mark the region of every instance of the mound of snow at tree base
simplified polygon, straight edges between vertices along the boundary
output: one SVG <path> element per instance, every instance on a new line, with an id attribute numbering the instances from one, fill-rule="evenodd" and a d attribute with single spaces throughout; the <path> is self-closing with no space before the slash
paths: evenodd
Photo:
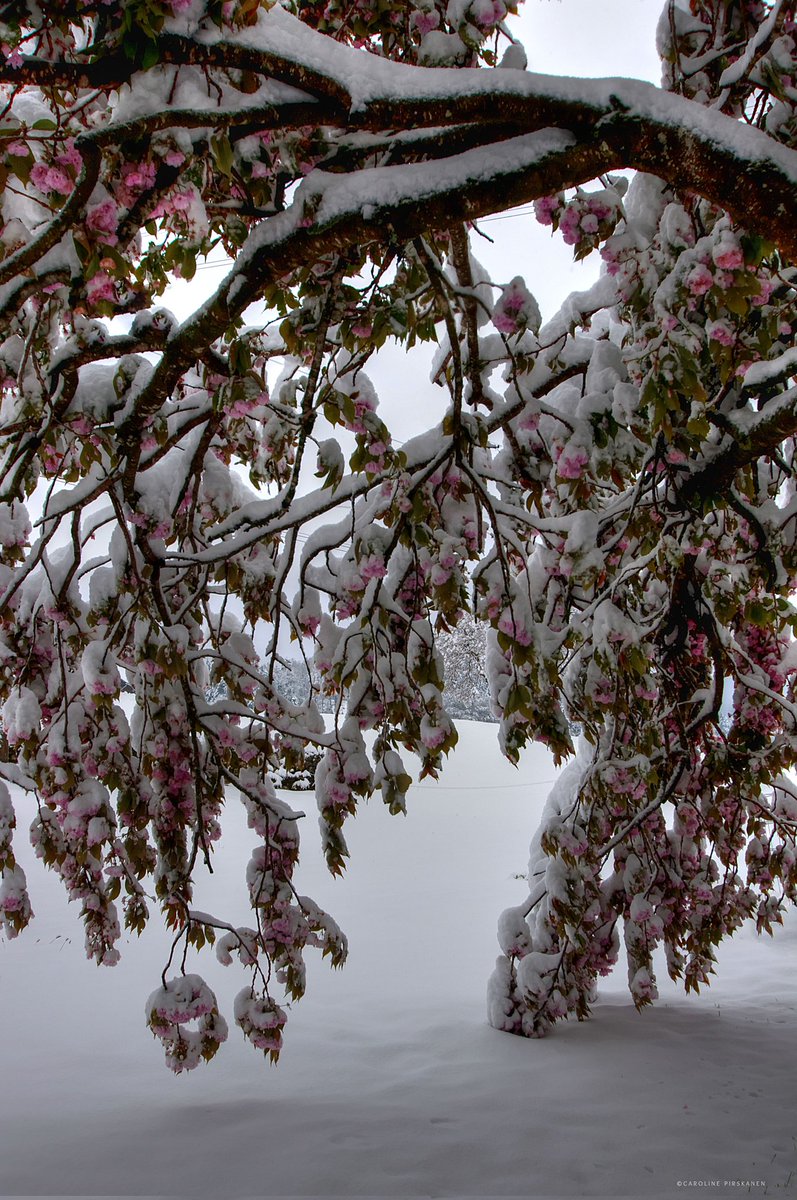
<path id="1" fill-rule="evenodd" d="M 162 969 L 167 939 L 150 936 L 125 946 L 120 967 L 99 971 L 84 960 L 80 930 L 55 881 L 21 852 L 38 917 L 24 936 L 0 946 L 0 1008 L 3 1024 L 0 1138 L 0 1196 L 419 1196 L 538 1197 L 579 1196 L 788 1195 L 797 1192 L 794 1103 L 797 1093 L 797 998 L 794 981 L 797 921 L 772 940 L 745 933 L 720 951 L 718 979 L 707 993 L 687 999 L 661 978 L 661 1001 L 641 1016 L 632 1008 L 620 971 L 605 983 L 591 1022 L 565 1025 L 545 1041 L 527 1041 L 497 1033 L 485 1023 L 485 986 L 496 952 L 495 921 L 500 909 L 522 899 L 526 849 L 555 769 L 544 751 L 532 750 L 516 771 L 500 758 L 491 726 L 462 722 L 460 745 L 439 781 L 412 788 L 408 818 L 392 818 L 373 801 L 347 829 L 353 859 L 346 879 L 329 879 L 314 851 L 315 819 L 308 795 L 301 889 L 328 907 L 350 935 L 350 962 L 335 974 L 310 954 L 308 995 L 291 1013 L 281 1063 L 271 1069 L 232 1031 L 213 1063 L 184 1077 L 172 1077 L 144 1024 L 143 1006 Z M 245 920 L 243 872 L 251 837 L 232 802 L 212 884 L 197 905 Z M 228 1016 L 242 976 L 205 956 L 199 964 Z"/>

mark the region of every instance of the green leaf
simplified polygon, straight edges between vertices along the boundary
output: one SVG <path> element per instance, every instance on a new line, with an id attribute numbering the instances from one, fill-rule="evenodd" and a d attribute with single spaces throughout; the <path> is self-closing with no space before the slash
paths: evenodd
<path id="1" fill-rule="evenodd" d="M 155 66 L 160 60 L 158 46 L 156 41 L 147 41 L 142 52 L 140 62 L 142 70 L 148 70 Z"/>
<path id="2" fill-rule="evenodd" d="M 233 147 L 227 134 L 221 133 L 211 137 L 211 153 L 220 172 L 227 177 L 231 175 L 234 159 Z"/>

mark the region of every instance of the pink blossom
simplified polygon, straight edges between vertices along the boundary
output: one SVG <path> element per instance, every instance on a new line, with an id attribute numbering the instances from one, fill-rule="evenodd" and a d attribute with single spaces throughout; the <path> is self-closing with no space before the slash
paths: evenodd
<path id="1" fill-rule="evenodd" d="M 19 68 L 23 62 L 23 56 L 18 48 L 11 48 L 5 41 L 0 48 L 6 60 L 7 64 L 13 68 Z"/>
<path id="2" fill-rule="evenodd" d="M 699 296 L 703 295 L 711 289 L 714 283 L 714 279 L 712 274 L 706 265 L 702 264 L 697 264 L 689 273 L 686 278 L 686 284 L 690 292 L 695 296 Z"/>
<path id="3" fill-rule="evenodd" d="M 598 682 L 593 692 L 593 698 L 596 703 L 610 705 L 614 704 L 616 698 L 614 689 L 610 682 L 605 678 L 601 678 Z"/>
<path id="4" fill-rule="evenodd" d="M 645 924 L 654 916 L 654 908 L 650 901 L 643 895 L 639 894 L 632 899 L 629 912 L 630 919 L 634 922 L 640 924 Z"/>
<path id="5" fill-rule="evenodd" d="M 125 164 L 122 169 L 122 181 L 118 188 L 118 195 L 123 204 L 131 204 L 141 192 L 152 187 L 155 179 L 155 164 L 148 161 L 136 164 Z"/>
<path id="6" fill-rule="evenodd" d="M 527 290 L 521 277 L 516 277 L 502 290 L 502 294 L 492 314 L 492 322 L 499 331 L 506 334 L 512 334 L 529 325 L 535 330 L 539 328 L 540 320 L 539 310 L 534 298 Z"/>
<path id="7" fill-rule="evenodd" d="M 518 322 L 517 317 L 511 315 L 505 311 L 496 310 L 493 315 L 492 320 L 494 326 L 502 333 L 510 335 L 518 331 Z"/>
<path id="8" fill-rule="evenodd" d="M 334 805 L 344 805 L 348 803 L 351 795 L 350 790 L 343 782 L 333 781 L 327 786 L 325 799 Z"/>
<path id="9" fill-rule="evenodd" d="M 363 580 L 384 578 L 387 570 L 384 560 L 379 555 L 373 554 L 361 560 L 359 566 L 359 570 Z"/>
<path id="10" fill-rule="evenodd" d="M 730 271 L 740 269 L 744 264 L 744 256 L 741 248 L 735 240 L 723 239 L 713 250 L 713 260 L 719 268 Z"/>
<path id="11" fill-rule="evenodd" d="M 443 744 L 446 739 L 447 731 L 444 727 L 435 727 L 425 718 L 421 727 L 421 740 L 424 746 L 430 750 L 434 750 Z"/>
<path id="12" fill-rule="evenodd" d="M 577 834 L 574 830 L 564 829 L 559 837 L 559 843 L 562 849 L 574 857 L 580 857 L 586 853 L 589 844 L 583 831 Z"/>
<path id="13" fill-rule="evenodd" d="M 589 462 L 589 457 L 584 447 L 577 446 L 564 449 L 557 462 L 557 473 L 560 478 L 567 479 L 578 479 L 582 477 Z"/>
<path id="14" fill-rule="evenodd" d="M 119 211 L 116 204 L 113 200 L 109 199 L 89 208 L 86 215 L 86 226 L 93 231 L 113 236 L 118 225 Z M 113 242 L 117 241 L 114 236 Z"/>
<path id="15" fill-rule="evenodd" d="M 710 339 L 728 347 L 734 346 L 735 340 L 735 336 L 734 332 L 728 323 L 722 320 L 713 322 L 709 322 L 706 327 L 706 331 Z"/>
<path id="16" fill-rule="evenodd" d="M 67 141 L 63 150 L 56 156 L 56 162 L 60 165 L 66 167 L 71 167 L 78 172 L 82 169 L 83 163 L 82 157 L 76 147 L 74 139 L 70 137 Z"/>
<path id="17" fill-rule="evenodd" d="M 411 23 L 418 31 L 423 36 L 436 29 L 440 23 L 440 15 L 435 9 L 430 12 L 416 11 L 412 16 Z"/>
<path id="18" fill-rule="evenodd" d="M 600 249 L 600 254 L 606 265 L 607 275 L 614 276 L 620 273 L 621 265 L 618 260 L 618 249 L 610 240 Z"/>
<path id="19" fill-rule="evenodd" d="M 503 615 L 498 623 L 498 628 L 522 646 L 527 646 L 531 644 L 531 634 L 523 623 L 516 621 L 508 612 Z"/>
<path id="20" fill-rule="evenodd" d="M 595 216 L 599 221 L 607 221 L 615 215 L 615 211 L 612 206 L 595 196 L 589 196 L 587 202 L 589 212 Z M 582 218 L 582 227 L 584 227 L 584 222 Z"/>
<path id="21" fill-rule="evenodd" d="M 193 203 L 193 192 L 177 191 L 171 199 L 173 210 L 180 211 L 188 211 L 191 207 Z"/>
<path id="22" fill-rule="evenodd" d="M 73 188 L 73 183 L 59 167 L 49 166 L 43 163 L 36 163 L 31 171 L 31 180 L 40 191 L 45 192 L 55 191 L 61 194 L 68 194 Z"/>
<path id="23" fill-rule="evenodd" d="M 561 199 L 558 195 L 542 197 L 534 201 L 533 205 L 536 219 L 540 224 L 547 225 L 552 225 L 554 216 L 560 207 Z"/>
<path id="24" fill-rule="evenodd" d="M 235 401 L 230 408 L 228 414 L 230 418 L 242 418 L 250 414 L 254 409 L 258 407 L 259 398 L 242 398 Z"/>
<path id="25" fill-rule="evenodd" d="M 573 204 L 564 211 L 559 226 L 564 242 L 569 245 L 576 245 L 579 241 L 581 236 L 580 223 L 580 214 L 577 208 Z"/>
<path id="26" fill-rule="evenodd" d="M 99 271 L 86 283 L 86 290 L 87 300 L 92 304 L 96 304 L 102 301 L 112 302 L 116 300 L 116 294 L 114 282 L 105 272 Z"/>

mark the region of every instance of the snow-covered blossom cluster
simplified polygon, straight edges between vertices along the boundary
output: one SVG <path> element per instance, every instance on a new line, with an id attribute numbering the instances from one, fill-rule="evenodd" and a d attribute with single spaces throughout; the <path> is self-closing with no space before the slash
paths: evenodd
<path id="1" fill-rule="evenodd" d="M 376 792 L 394 814 L 406 808 L 409 751 L 432 777 L 457 741 L 448 676 L 468 670 L 450 653 L 452 630 L 471 630 L 508 757 L 538 738 L 561 760 L 581 750 L 550 800 L 531 854 L 529 900 L 503 916 L 490 1019 L 499 1027 L 533 1035 L 589 1005 L 596 979 L 616 962 L 623 933 L 631 992 L 640 1007 L 655 997 L 652 951 L 663 945 L 670 973 L 695 988 L 709 976 L 715 943 L 746 919 L 769 931 L 796 890 L 794 577 L 797 572 L 795 234 L 797 40 L 793 4 L 668 3 L 659 34 L 667 91 L 624 81 L 555 81 L 526 72 L 523 48 L 506 40 L 504 0 L 270 4 L 254 0 L 112 0 L 31 4 L 0 12 L 0 711 L 0 777 L 36 798 L 31 844 L 81 910 L 89 958 L 113 966 L 123 928 L 141 933 L 156 910 L 174 933 L 172 954 L 145 1014 L 176 1072 L 212 1058 L 228 1034 L 222 1004 L 186 960 L 214 941 L 219 961 L 250 973 L 233 1006 L 240 1034 L 274 1060 L 282 1044 L 286 1002 L 303 994 L 307 947 L 342 965 L 348 945 L 335 921 L 295 887 L 302 817 L 275 787 L 313 762 L 325 857 L 333 873 L 346 867 L 345 822 Z M 600 252 L 602 277 L 544 324 L 529 280 L 489 279 L 472 254 L 468 222 L 522 200 L 579 256 Z M 389 338 L 405 347 L 437 342 L 432 381 L 449 397 L 444 419 L 402 445 L 393 439 L 368 361 Z M 195 878 L 211 865 L 228 804 L 243 804 L 256 844 L 241 879 L 241 915 L 195 909 Z M 15 937 L 32 917 L 26 880 L 11 847 L 20 815 L 0 782 L 0 922 Z M 211 298 L 181 323 L 160 304 L 170 277 L 190 278 L 211 251 L 226 252 L 231 267 Z M 306 688 L 285 688 L 286 656 L 300 656 Z"/>

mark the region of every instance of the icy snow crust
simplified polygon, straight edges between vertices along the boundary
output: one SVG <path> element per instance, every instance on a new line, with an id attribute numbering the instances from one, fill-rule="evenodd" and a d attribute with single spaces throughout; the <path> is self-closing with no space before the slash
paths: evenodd
<path id="1" fill-rule="evenodd" d="M 397 821 L 377 802 L 366 807 L 351 826 L 352 861 L 344 880 L 332 881 L 308 843 L 300 884 L 334 910 L 350 935 L 352 954 L 344 971 L 334 973 L 312 959 L 309 994 L 293 1010 L 280 1065 L 269 1070 L 233 1026 L 225 1050 L 204 1070 L 175 1077 L 164 1071 L 161 1046 L 143 1030 L 141 980 L 158 977 L 166 944 L 164 933 L 127 944 L 114 972 L 98 972 L 84 961 L 81 932 L 56 879 L 35 864 L 22 836 L 17 839 L 37 914 L 29 936 L 0 944 L 0 1012 L 15 1037 L 3 1039 L 0 1195 L 288 1197 L 632 1197 L 637 1200 L 695 1194 L 677 1181 L 716 1179 L 713 1196 L 748 1195 L 747 1189 L 722 1181 L 759 1180 L 751 1195 L 790 1195 L 795 1175 L 793 1109 L 797 1038 L 797 1000 L 792 972 L 797 936 L 793 921 L 772 940 L 745 932 L 720 948 L 718 978 L 709 991 L 687 998 L 661 978 L 662 1001 L 638 1015 L 619 975 L 604 981 L 592 1019 L 581 1025 L 569 1022 L 543 1042 L 501 1035 L 485 1025 L 484 984 L 494 954 L 493 913 L 524 900 L 524 840 L 538 820 L 555 771 L 545 751 L 534 747 L 515 771 L 497 752 L 494 727 L 461 722 L 459 747 L 436 784 L 411 789 L 406 820 Z M 238 869 L 253 841 L 236 804 L 229 806 L 212 889 L 204 887 L 196 902 L 246 914 Z M 238 981 L 206 958 L 201 967 L 229 1020 Z"/>

